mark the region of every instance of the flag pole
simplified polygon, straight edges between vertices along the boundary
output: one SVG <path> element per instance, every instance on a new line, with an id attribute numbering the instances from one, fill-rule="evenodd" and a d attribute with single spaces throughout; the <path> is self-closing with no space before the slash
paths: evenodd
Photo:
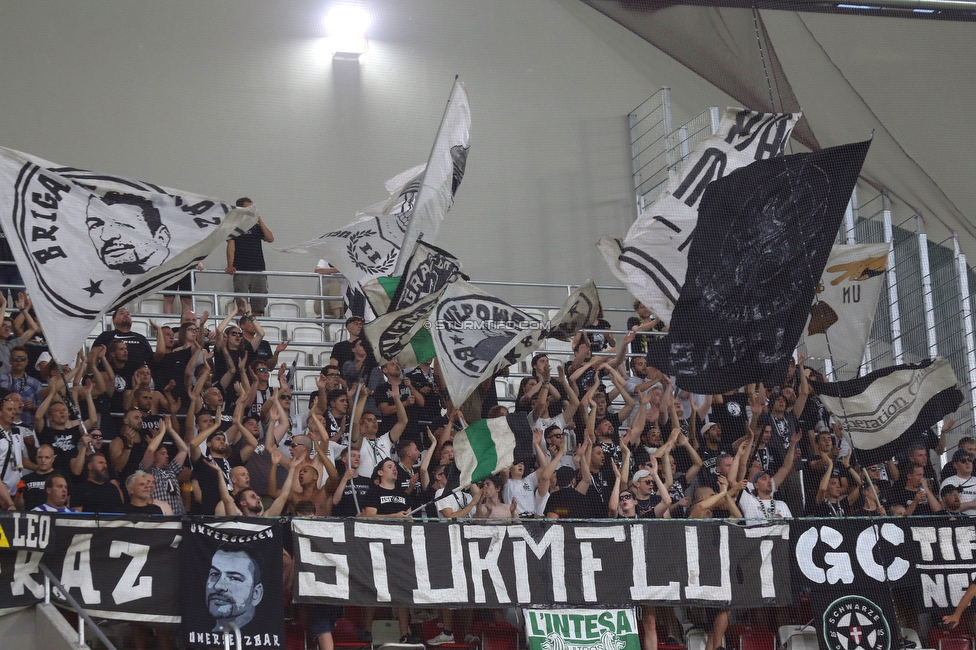
<path id="1" fill-rule="evenodd" d="M 455 75 L 454 82 L 443 114 L 423 173 L 421 177 L 418 191 L 411 214 L 419 203 L 420 198 L 424 192 L 426 177 L 430 167 L 431 160 L 435 152 L 439 138 L 452 103 L 454 92 L 459 82 L 459 75 Z M 412 213 L 410 220 L 404 233 L 403 242 L 397 256 L 397 261 L 392 275 L 402 275 L 411 252 L 406 250 L 415 227 L 415 220 Z M 422 237 L 423 233 L 417 236 L 418 240 Z"/>

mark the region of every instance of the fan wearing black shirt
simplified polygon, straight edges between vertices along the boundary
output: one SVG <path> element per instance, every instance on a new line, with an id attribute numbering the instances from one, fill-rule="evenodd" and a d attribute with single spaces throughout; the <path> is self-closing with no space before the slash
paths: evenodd
<path id="1" fill-rule="evenodd" d="M 137 470 L 126 479 L 126 489 L 129 496 L 129 502 L 123 505 L 122 511 L 126 514 L 147 516 L 152 515 L 163 515 L 162 509 L 158 505 L 151 503 L 152 491 L 152 486 L 147 473 L 141 470 Z"/>
<path id="2" fill-rule="evenodd" d="M 112 353 L 111 344 L 117 341 L 123 343 L 126 349 L 125 358 L 118 357 L 122 360 L 121 367 L 115 367 L 116 375 L 123 375 L 127 381 L 134 371 L 145 364 L 153 354 L 153 350 L 145 336 L 137 332 L 131 332 L 132 320 L 129 310 L 123 307 L 116 310 L 112 321 L 114 329 L 103 332 L 96 338 L 92 347 L 103 345 Z"/>
<path id="3" fill-rule="evenodd" d="M 78 441 L 81 436 L 81 428 L 78 421 L 69 421 L 69 408 L 60 400 L 59 391 L 64 388 L 60 378 L 54 378 L 51 383 L 51 389 L 37 410 L 35 420 L 35 439 L 39 445 L 51 445 L 55 451 L 54 470 L 67 477 L 71 475 L 70 460 L 75 455 Z M 84 393 L 89 401 L 89 418 L 84 422 L 86 429 L 91 429 L 97 422 L 97 414 L 91 401 L 91 392 L 87 388 Z"/>
<path id="4" fill-rule="evenodd" d="M 410 514 L 407 504 L 407 496 L 404 490 L 397 484 L 398 472 L 396 462 L 388 458 L 381 461 L 373 473 L 373 484 L 367 492 L 361 505 L 362 507 L 361 516 L 372 517 L 407 518 Z"/>
<path id="5" fill-rule="evenodd" d="M 860 476 L 849 468 L 848 461 L 849 456 L 845 456 L 843 465 L 853 482 L 853 487 L 847 495 L 843 495 L 843 487 L 839 476 L 834 473 L 834 463 L 829 453 L 821 452 L 820 458 L 825 467 L 825 470 L 819 484 L 815 499 L 808 511 L 808 516 L 831 518 L 840 518 L 853 515 L 854 511 L 854 506 L 858 501 L 860 495 L 861 481 Z"/>
<path id="6" fill-rule="evenodd" d="M 72 507 L 79 512 L 102 513 L 123 513 L 123 500 L 121 491 L 117 484 L 109 481 L 108 470 L 108 462 L 103 454 L 92 454 L 87 460 L 88 474 L 88 480 L 78 484 L 73 492 Z"/>
<path id="7" fill-rule="evenodd" d="M 33 472 L 23 475 L 18 485 L 17 504 L 19 510 L 29 511 L 42 504 L 47 500 L 47 493 L 45 483 L 50 476 L 57 473 L 52 466 L 56 457 L 54 448 L 48 444 L 42 444 L 38 449 L 35 456 L 37 469 Z"/>
<path id="8" fill-rule="evenodd" d="M 346 471 L 339 480 L 332 497 L 333 504 L 332 517 L 350 517 L 358 515 L 364 502 L 366 494 L 372 484 L 371 478 L 359 476 L 358 472 L 361 460 L 359 449 L 350 449 L 346 447 L 341 453 L 341 460 L 346 463 Z"/>
<path id="9" fill-rule="evenodd" d="M 226 485 L 231 486 L 230 473 L 232 468 L 244 464 L 250 457 L 257 446 L 257 441 L 251 432 L 244 427 L 238 428 L 245 440 L 244 446 L 238 451 L 233 451 L 227 443 L 225 433 L 219 430 L 217 425 L 212 425 L 197 434 L 189 443 L 193 472 L 195 508 L 199 514 L 213 515 L 217 504 L 221 501 L 219 482 L 214 472 L 209 469 L 207 462 L 216 465 L 220 470 Z M 202 454 L 199 445 L 206 441 L 207 454 Z"/>

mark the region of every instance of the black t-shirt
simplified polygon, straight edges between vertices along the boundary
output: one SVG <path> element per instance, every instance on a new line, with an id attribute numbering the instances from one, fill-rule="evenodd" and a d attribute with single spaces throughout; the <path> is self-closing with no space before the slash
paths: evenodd
<path id="1" fill-rule="evenodd" d="M 602 332 L 587 332 L 587 336 L 589 340 L 591 353 L 596 353 L 601 352 L 609 348 L 610 344 L 607 335 Z M 611 330 L 611 326 L 609 322 L 604 319 L 599 319 L 595 325 L 589 325 L 587 329 Z"/>
<path id="2" fill-rule="evenodd" d="M 561 519 L 585 519 L 608 518 L 608 512 L 606 507 L 591 487 L 585 495 L 579 493 L 575 488 L 567 486 L 558 490 L 550 495 L 545 508 L 545 514 L 554 513 Z"/>
<path id="3" fill-rule="evenodd" d="M 81 436 L 80 427 L 76 426 L 68 429 L 58 430 L 46 425 L 43 430 L 36 436 L 37 446 L 45 444 L 51 445 L 56 453 L 52 468 L 67 478 L 71 475 L 70 461 L 77 455 L 77 445 Z"/>
<path id="4" fill-rule="evenodd" d="M 833 518 L 842 518 L 846 516 L 854 516 L 855 510 L 846 496 L 840 498 L 836 504 L 834 504 L 825 499 L 820 503 L 808 508 L 808 516 L 814 517 Z"/>
<path id="5" fill-rule="evenodd" d="M 81 507 L 81 512 L 104 513 L 123 513 L 123 502 L 119 489 L 115 484 L 108 482 L 97 484 L 91 481 L 84 481 L 76 486 L 73 492 L 71 501 L 74 508 Z"/>
<path id="6" fill-rule="evenodd" d="M 377 408 L 381 404 L 386 404 L 389 406 L 394 406 L 394 400 L 391 396 L 392 386 L 387 381 L 378 385 L 374 392 L 374 397 Z M 397 418 L 396 413 L 382 416 L 378 424 L 378 436 L 390 431 L 397 422 Z M 401 383 L 399 393 L 401 401 L 404 401 L 412 395 L 411 391 L 407 386 Z"/>
<path id="7" fill-rule="evenodd" d="M 360 502 L 362 508 L 370 507 L 375 508 L 377 515 L 391 515 L 404 511 L 408 509 L 407 496 L 402 489 L 398 485 L 392 489 L 385 489 L 376 484 L 372 484 L 366 494 L 364 500 Z"/>
<path id="8" fill-rule="evenodd" d="M 194 504 L 196 514 L 213 515 L 217 504 L 220 503 L 220 491 L 217 473 L 203 462 L 204 458 L 211 460 L 220 468 L 226 483 L 230 485 L 230 472 L 232 468 L 243 464 L 239 450 L 234 452 L 227 458 L 212 458 L 208 456 L 201 456 L 197 461 L 192 463 L 192 475 L 201 487 L 201 504 Z"/>
<path id="9" fill-rule="evenodd" d="M 31 472 L 22 476 L 21 480 L 18 485 L 18 492 L 23 497 L 25 511 L 31 511 L 36 507 L 46 502 L 47 498 L 45 484 L 46 480 L 57 471 L 53 469 L 46 473 Z"/>
<path id="10" fill-rule="evenodd" d="M 156 390 L 162 392 L 171 380 L 176 384 L 172 392 L 174 398 L 180 398 L 184 410 L 189 404 L 189 396 L 185 387 L 185 371 L 194 353 L 194 349 L 189 348 L 165 354 L 160 360 L 149 359 L 148 364 L 152 374 Z"/>
<path id="11" fill-rule="evenodd" d="M 340 502 L 334 505 L 331 514 L 334 517 L 352 517 L 357 515 L 359 511 L 356 507 L 357 499 L 360 509 L 366 504 L 366 494 L 373 485 L 372 480 L 367 477 L 356 476 L 351 480 L 346 482 Z"/>
<path id="12" fill-rule="evenodd" d="M 646 500 L 637 500 L 637 509 L 636 511 L 639 518 L 657 518 L 654 509 L 662 500 L 661 495 L 653 494 Z"/>
<path id="13" fill-rule="evenodd" d="M 155 504 L 148 504 L 145 506 L 136 506 L 129 503 L 123 505 L 122 510 L 125 514 L 146 516 L 157 515 L 162 515 L 163 513 L 160 507 Z"/>
<path id="14" fill-rule="evenodd" d="M 128 353 L 128 360 L 121 373 L 129 380 L 133 372 L 140 367 L 148 362 L 154 352 L 145 336 L 136 332 L 123 332 L 113 329 L 101 333 L 96 339 L 92 346 L 105 345 L 107 350 L 112 342 L 118 340 L 125 342 Z"/>
<path id="15" fill-rule="evenodd" d="M 722 444 L 730 449 L 735 441 L 745 435 L 750 410 L 749 405 L 749 397 L 743 393 L 736 393 L 731 395 L 722 395 L 723 405 L 717 405 L 713 404 L 709 416 L 710 420 L 720 425 L 722 430 Z"/>
<path id="16" fill-rule="evenodd" d="M 234 252 L 234 266 L 237 271 L 241 272 L 266 270 L 262 247 L 263 231 L 260 223 L 256 223 L 248 232 L 231 239 L 235 243 Z"/>

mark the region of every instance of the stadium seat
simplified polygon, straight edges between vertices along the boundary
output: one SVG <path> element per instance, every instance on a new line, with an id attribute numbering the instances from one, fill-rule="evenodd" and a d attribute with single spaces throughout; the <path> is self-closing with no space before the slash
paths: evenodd
<path id="1" fill-rule="evenodd" d="M 312 324 L 294 324 L 289 327 L 289 340 L 293 342 L 306 342 L 321 343 L 325 341 L 324 331 L 322 325 Z"/>
<path id="2" fill-rule="evenodd" d="M 929 647 L 941 650 L 973 650 L 976 645 L 974 638 L 963 630 L 958 628 L 954 629 L 938 628 L 933 627 L 928 634 Z M 954 642 L 944 643 L 950 639 L 962 639 L 963 644 Z"/>
<path id="3" fill-rule="evenodd" d="M 509 393 L 510 388 L 507 379 L 501 377 L 495 378 L 495 385 L 497 396 L 500 398 L 507 398 L 512 396 Z"/>
<path id="4" fill-rule="evenodd" d="M 162 314 L 163 312 L 164 302 L 162 298 L 146 298 L 140 301 L 138 308 L 138 313 L 157 314 Z"/>
<path id="5" fill-rule="evenodd" d="M 427 641 L 434 638 L 440 634 L 444 624 L 438 619 L 432 619 L 423 622 L 421 625 L 421 638 Z M 477 648 L 477 646 L 463 642 L 464 634 L 463 630 L 453 630 L 455 641 L 454 643 L 447 643 L 432 647 L 457 650 L 472 650 Z"/>
<path id="6" fill-rule="evenodd" d="M 282 330 L 278 325 L 272 324 L 261 324 L 265 332 L 264 340 L 266 340 L 274 347 L 277 343 L 282 341 L 282 337 L 281 334 Z"/>
<path id="7" fill-rule="evenodd" d="M 193 307 L 194 313 L 196 313 L 198 317 L 207 312 L 212 315 L 216 314 L 213 297 L 209 296 L 193 296 Z"/>
<path id="8" fill-rule="evenodd" d="M 233 296 L 218 296 L 218 299 L 220 307 L 220 315 L 225 316 L 229 313 L 231 307 L 235 299 Z"/>
<path id="9" fill-rule="evenodd" d="M 813 626 L 793 625 L 782 626 L 778 629 L 778 633 L 780 644 L 786 650 L 818 650 L 818 643 L 815 629 Z"/>
<path id="10" fill-rule="evenodd" d="M 685 634 L 685 645 L 688 650 L 704 650 L 707 643 L 707 631 L 705 630 L 695 628 L 688 630 Z"/>
<path id="11" fill-rule="evenodd" d="M 151 338 L 154 342 L 156 337 L 155 332 L 151 326 L 148 318 L 138 317 L 132 317 L 132 324 L 131 331 L 139 333 L 148 338 Z"/>
<path id="12" fill-rule="evenodd" d="M 280 298 L 269 298 L 265 313 L 268 316 L 274 318 L 302 318 L 302 307 L 296 302 L 292 300 Z"/>
<path id="13" fill-rule="evenodd" d="M 299 390 L 305 392 L 314 392 L 318 390 L 316 382 L 320 374 L 318 371 L 298 371 L 298 381 L 296 384 Z"/>
<path id="14" fill-rule="evenodd" d="M 974 650 L 974 642 L 973 637 L 966 635 L 965 637 L 961 636 L 955 637 L 945 637 L 938 640 L 937 650 Z"/>
<path id="15" fill-rule="evenodd" d="M 922 645 L 919 635 L 917 631 L 911 628 L 900 628 L 900 632 L 903 639 L 916 643 L 915 644 L 914 649 L 921 650 L 923 646 Z"/>
<path id="16" fill-rule="evenodd" d="M 771 630 L 748 626 L 734 625 L 730 627 L 733 646 L 739 650 L 776 650 L 776 634 Z"/>
<path id="17" fill-rule="evenodd" d="M 352 621 L 345 619 L 340 619 L 335 622 L 333 633 L 334 648 L 341 648 L 345 650 L 368 650 L 372 646 L 359 639 L 356 628 Z"/>

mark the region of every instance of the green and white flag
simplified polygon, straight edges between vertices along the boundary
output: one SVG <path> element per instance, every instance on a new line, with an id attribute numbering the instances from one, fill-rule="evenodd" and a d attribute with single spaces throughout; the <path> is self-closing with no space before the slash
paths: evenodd
<path id="1" fill-rule="evenodd" d="M 429 331 L 428 317 L 448 285 L 461 277 L 460 262 L 448 252 L 421 241 L 412 255 L 402 276 L 384 276 L 370 281 L 362 286 L 372 308 L 378 317 L 365 325 L 365 332 L 375 353 L 377 362 L 381 364 L 396 358 L 403 367 L 411 367 L 434 357 L 433 343 Z"/>
<path id="2" fill-rule="evenodd" d="M 635 609 L 550 609 L 544 610 L 524 609 L 528 650 L 641 650 Z"/>
<path id="3" fill-rule="evenodd" d="M 476 421 L 457 434 L 454 441 L 455 462 L 460 471 L 460 487 L 464 488 L 512 466 L 516 447 L 516 436 L 508 423 L 507 416 Z"/>

